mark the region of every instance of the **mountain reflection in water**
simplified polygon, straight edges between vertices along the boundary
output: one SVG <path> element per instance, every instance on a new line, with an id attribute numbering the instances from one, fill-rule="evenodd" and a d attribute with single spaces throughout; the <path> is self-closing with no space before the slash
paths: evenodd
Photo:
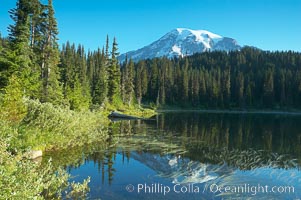
<path id="1" fill-rule="evenodd" d="M 301 146 L 301 116 L 279 115 L 235 114 L 220 114 L 198 113 L 190 113 L 167 113 L 156 116 L 156 120 L 144 121 L 124 121 L 112 122 L 108 128 L 109 137 L 106 144 L 102 145 L 96 144 L 72 151 L 49 154 L 52 158 L 54 163 L 59 166 L 66 166 L 70 173 L 74 176 L 72 180 L 79 181 L 90 176 L 91 180 L 89 198 L 94 199 L 184 199 L 229 199 L 233 198 L 244 199 L 294 199 L 301 197 L 301 174 L 300 170 Z M 209 187 L 213 184 L 224 186 L 275 186 L 279 187 L 286 186 L 294 186 L 294 192 L 269 193 L 259 192 L 255 194 L 250 192 L 238 193 L 231 193 L 212 192 Z M 193 183 L 202 190 L 198 193 L 179 193 L 171 192 L 165 195 L 161 194 L 137 192 L 137 185 L 146 183 L 150 185 L 156 183 L 171 187 L 177 184 L 185 185 Z M 132 184 L 136 190 L 128 193 L 125 188 L 128 184 Z"/>

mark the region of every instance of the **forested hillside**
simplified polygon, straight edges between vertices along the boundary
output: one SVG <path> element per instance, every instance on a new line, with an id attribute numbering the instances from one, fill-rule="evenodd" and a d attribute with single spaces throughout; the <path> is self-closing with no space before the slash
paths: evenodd
<path id="1" fill-rule="evenodd" d="M 137 98 L 149 103 L 152 102 L 158 105 L 172 105 L 202 108 L 256 108 L 261 109 L 270 108 L 300 108 L 301 104 L 301 54 L 296 52 L 274 52 L 262 51 L 255 48 L 245 47 L 241 51 L 225 52 L 208 52 L 178 59 L 156 58 L 156 59 L 140 61 L 134 65 L 135 73 L 135 91 Z"/>

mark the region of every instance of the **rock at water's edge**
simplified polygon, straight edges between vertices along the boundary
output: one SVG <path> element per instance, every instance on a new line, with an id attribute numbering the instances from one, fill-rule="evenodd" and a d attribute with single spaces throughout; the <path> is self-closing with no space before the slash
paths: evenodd
<path id="1" fill-rule="evenodd" d="M 33 150 L 29 152 L 29 159 L 32 159 L 33 160 L 37 158 L 42 157 L 42 153 L 43 154 L 41 150 Z"/>

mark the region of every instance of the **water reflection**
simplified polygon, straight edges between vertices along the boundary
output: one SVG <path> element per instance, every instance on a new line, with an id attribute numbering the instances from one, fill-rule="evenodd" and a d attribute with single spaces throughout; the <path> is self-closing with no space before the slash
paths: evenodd
<path id="1" fill-rule="evenodd" d="M 218 114 L 182 113 L 170 113 L 168 114 L 160 115 L 158 118 L 159 127 L 173 133 L 188 137 L 195 140 L 204 141 L 208 146 L 221 148 L 222 147 L 230 150 L 233 149 L 248 149 L 250 148 L 257 149 L 284 154 L 301 155 L 301 123 L 300 125 L 301 117 L 297 116 L 279 115 L 278 116 L 270 115 L 242 114 Z"/>
<path id="2" fill-rule="evenodd" d="M 112 122 L 108 129 L 109 136 L 106 143 L 101 145 L 96 144 L 71 151 L 49 154 L 57 165 L 65 165 L 76 181 L 91 176 L 91 198 L 112 199 L 198 199 L 202 198 L 207 199 L 241 198 L 260 199 L 293 199 L 301 196 L 301 175 L 300 169 L 301 145 L 301 130 L 300 117 L 283 115 L 258 115 L 187 113 L 165 113 L 157 116 L 155 120 L 141 121 L 124 121 Z M 130 183 L 136 186 L 139 182 L 151 184 L 158 183 L 171 187 L 175 184 L 187 184 L 194 183 L 203 190 L 198 193 L 170 193 L 166 196 L 159 194 L 137 194 L 137 191 L 130 193 L 123 188 Z M 213 183 L 224 186 L 249 184 L 254 185 L 283 186 L 290 185 L 295 187 L 295 192 L 290 194 L 284 193 L 261 193 L 254 195 L 247 193 L 224 193 L 218 192 L 214 193 L 208 189 Z"/>

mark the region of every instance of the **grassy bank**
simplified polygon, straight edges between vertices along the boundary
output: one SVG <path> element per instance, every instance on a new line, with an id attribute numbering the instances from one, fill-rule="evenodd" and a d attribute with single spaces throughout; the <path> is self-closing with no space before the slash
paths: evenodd
<path id="1" fill-rule="evenodd" d="M 154 109 L 146 108 L 143 106 L 138 106 L 137 104 L 129 106 L 125 105 L 121 103 L 118 103 L 114 105 L 106 103 L 104 106 L 105 107 L 104 110 L 103 114 L 107 116 L 108 115 L 113 111 L 118 111 L 124 114 L 125 114 L 142 118 L 149 118 L 155 115 L 156 115 L 156 111 Z"/>
<path id="2" fill-rule="evenodd" d="M 101 142 L 105 141 L 107 137 L 106 125 L 107 119 L 100 111 L 90 112 L 92 111 L 75 112 L 64 108 L 56 107 L 49 103 L 42 104 L 38 101 L 33 100 L 23 99 L 22 103 L 19 103 L 16 110 L 8 108 L 2 104 L 0 123 L 0 172 L 1 176 L 0 183 L 1 190 L 0 195 L 0 199 L 61 199 L 62 191 L 68 191 L 68 194 L 64 194 L 64 198 L 77 199 L 84 199 L 87 192 L 89 190 L 88 186 L 89 178 L 82 183 L 68 183 L 69 176 L 64 170 L 55 168 L 50 160 L 45 167 L 27 158 L 29 150 L 41 150 L 45 151 L 71 148 L 77 146 L 89 145 L 90 143 Z"/>

